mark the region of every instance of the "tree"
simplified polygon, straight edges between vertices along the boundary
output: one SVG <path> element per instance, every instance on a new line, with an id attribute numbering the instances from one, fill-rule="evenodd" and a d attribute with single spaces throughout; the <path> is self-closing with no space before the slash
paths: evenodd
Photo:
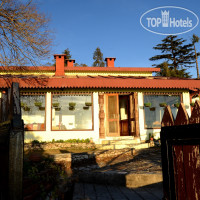
<path id="1" fill-rule="evenodd" d="M 68 48 L 64 50 L 63 53 L 64 54 L 66 55 L 65 66 L 67 66 L 67 59 L 72 59 L 72 56 L 69 49 Z M 80 66 L 85 67 L 88 65 L 81 63 L 82 64 L 75 63 L 74 66 Z"/>
<path id="2" fill-rule="evenodd" d="M 68 48 L 64 50 L 63 53 L 64 54 L 66 55 L 66 59 L 71 59 L 72 57 L 70 52 Z M 65 64 L 67 67 L 67 60 L 65 60 Z"/>
<path id="3" fill-rule="evenodd" d="M 194 54 L 190 44 L 185 44 L 186 40 L 182 38 L 177 38 L 177 36 L 174 36 L 170 35 L 163 39 L 161 44 L 159 44 L 154 47 L 152 47 L 156 50 L 160 50 L 162 54 L 161 55 L 157 55 L 150 58 L 151 61 L 164 60 L 167 62 L 169 68 L 170 74 L 170 76 L 181 77 L 188 77 L 189 73 L 186 72 L 186 68 L 193 67 L 194 61 Z M 159 64 L 155 64 L 152 66 L 160 67 L 163 62 Z M 165 76 L 164 73 L 163 76 Z"/>
<path id="4" fill-rule="evenodd" d="M 93 60 L 94 58 L 93 66 L 98 67 L 104 67 L 105 65 L 104 59 L 103 58 L 103 54 L 100 49 L 101 48 L 97 47 L 93 54 Z"/>
<path id="5" fill-rule="evenodd" d="M 195 59 L 196 64 L 197 76 L 198 80 L 199 78 L 199 74 L 198 61 L 198 57 L 200 54 L 200 53 L 197 53 L 195 44 L 199 42 L 200 38 L 194 34 L 193 35 L 192 40 L 192 44 L 194 49 Z"/>
<path id="6" fill-rule="evenodd" d="M 35 64 L 38 60 L 45 59 L 49 55 L 51 42 L 52 42 L 51 37 L 50 31 L 48 29 L 48 25 L 49 19 L 43 14 L 38 12 L 36 5 L 33 4 L 33 0 L 22 1 L 10 0 L 1 0 L 0 3 L 0 64 L 3 65 L 21 65 L 27 63 Z"/>
<path id="7" fill-rule="evenodd" d="M 191 77 L 187 71 L 186 73 L 186 69 L 184 69 L 176 70 L 168 66 L 170 65 L 166 62 L 164 62 L 162 63 L 156 67 L 159 67 L 160 68 L 160 72 L 157 72 L 156 76 L 157 74 L 157 76 L 172 77 L 186 78 L 190 78 Z"/>

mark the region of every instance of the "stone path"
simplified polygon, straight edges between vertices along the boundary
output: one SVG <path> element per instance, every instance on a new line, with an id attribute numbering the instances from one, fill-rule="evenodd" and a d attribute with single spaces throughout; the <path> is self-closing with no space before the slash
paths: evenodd
<path id="1" fill-rule="evenodd" d="M 76 183 L 74 188 L 73 199 L 74 200 L 161 200 L 163 196 L 162 191 L 162 184 L 157 184 L 145 187 L 132 189 L 120 186 L 112 186 L 96 184 L 80 183 Z"/>
<path id="2" fill-rule="evenodd" d="M 108 165 L 103 164 L 103 166 L 99 165 L 90 165 L 79 168 L 75 168 L 73 172 L 78 175 L 78 181 L 75 185 L 73 196 L 73 200 L 127 200 L 155 200 L 162 199 L 163 196 L 162 191 L 162 176 L 161 159 L 160 148 L 151 148 L 138 150 L 134 153 L 132 160 L 126 160 L 126 158 L 116 158 L 106 164 Z"/>

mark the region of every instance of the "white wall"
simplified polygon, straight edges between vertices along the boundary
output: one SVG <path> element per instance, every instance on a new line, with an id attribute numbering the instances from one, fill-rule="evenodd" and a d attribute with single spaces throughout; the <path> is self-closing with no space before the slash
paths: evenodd
<path id="1" fill-rule="evenodd" d="M 25 132 L 25 142 L 29 142 L 33 140 L 46 141 L 52 141 L 52 139 L 58 140 L 63 139 L 61 140 L 74 139 L 82 139 L 91 138 L 95 140 L 99 138 L 99 109 L 98 98 L 98 94 L 97 92 L 93 93 L 93 120 L 94 130 L 88 131 L 51 131 L 51 94 L 49 91 L 46 96 L 46 131 L 29 131 Z"/>

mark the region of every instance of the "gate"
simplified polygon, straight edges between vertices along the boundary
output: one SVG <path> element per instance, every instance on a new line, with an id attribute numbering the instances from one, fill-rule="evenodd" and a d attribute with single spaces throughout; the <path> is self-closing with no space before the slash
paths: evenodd
<path id="1" fill-rule="evenodd" d="M 23 122 L 21 118 L 21 111 L 19 89 L 19 83 L 13 83 L 11 89 L 10 87 L 7 91 L 3 91 L 0 100 L 0 159 L 1 163 L 0 168 L 0 199 L 5 200 L 9 199 L 10 200 L 18 200 L 22 199 L 22 190 L 23 168 L 23 160 L 24 138 L 24 127 Z"/>
<path id="2" fill-rule="evenodd" d="M 171 200 L 177 199 L 178 200 L 191 200 L 200 199 L 200 102 L 196 101 L 194 107 L 192 111 L 191 118 L 188 117 L 187 113 L 183 104 L 180 104 L 177 115 L 176 119 L 174 121 L 170 107 L 166 107 L 165 112 L 163 116 L 162 122 L 161 137 L 161 150 L 162 160 L 163 182 L 164 198 Z"/>

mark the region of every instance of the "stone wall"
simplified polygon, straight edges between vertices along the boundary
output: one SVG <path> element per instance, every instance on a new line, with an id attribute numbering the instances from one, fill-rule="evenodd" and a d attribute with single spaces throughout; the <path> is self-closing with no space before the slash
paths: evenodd
<path id="1" fill-rule="evenodd" d="M 25 152 L 27 150 L 41 150 L 58 149 L 74 148 L 77 149 L 95 149 L 95 144 L 91 143 L 42 143 L 34 144 L 34 145 L 30 143 L 26 143 L 25 145 L 24 143 L 24 148 Z"/>
<path id="2" fill-rule="evenodd" d="M 51 156 L 57 164 L 58 163 L 62 163 L 64 166 L 67 172 L 71 172 L 73 170 L 80 168 L 85 168 L 85 167 L 89 168 L 94 166 L 103 167 L 107 165 L 111 165 L 116 163 L 115 162 L 116 159 L 118 163 L 120 159 L 122 161 L 120 162 L 131 160 L 129 159 L 133 159 L 134 151 L 134 149 L 123 149 L 119 150 L 99 150 L 94 152 L 82 153 L 67 153 L 52 155 Z"/>

